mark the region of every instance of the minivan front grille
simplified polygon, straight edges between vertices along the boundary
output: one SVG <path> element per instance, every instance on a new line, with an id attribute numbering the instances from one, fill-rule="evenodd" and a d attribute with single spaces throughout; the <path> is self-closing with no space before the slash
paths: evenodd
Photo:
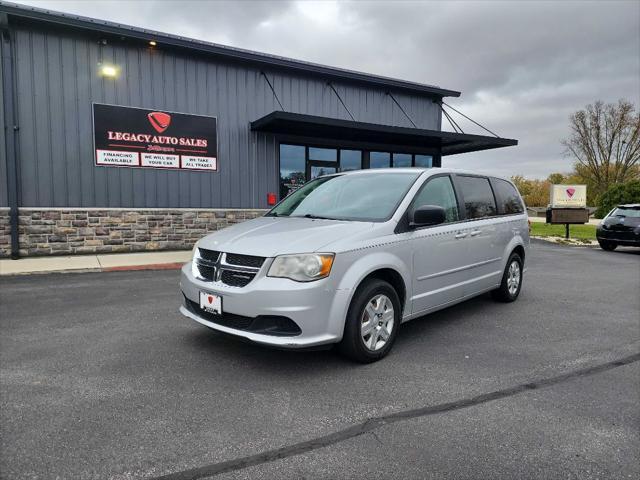
<path id="1" fill-rule="evenodd" d="M 200 276 L 204 279 L 208 281 L 213 281 L 215 277 L 215 268 L 213 267 L 201 264 L 198 264 L 198 269 Z"/>
<path id="2" fill-rule="evenodd" d="M 223 270 L 221 276 L 221 280 L 224 284 L 235 287 L 244 287 L 255 277 L 255 273 L 238 272 L 231 270 Z"/>
<path id="3" fill-rule="evenodd" d="M 199 248 L 200 257 L 205 260 L 209 262 L 217 262 L 220 256 L 220 252 L 218 251 L 209 250 L 201 248 Z"/>
<path id="4" fill-rule="evenodd" d="M 265 258 L 264 257 L 226 253 L 226 263 L 235 265 L 251 267 L 256 268 L 260 268 L 264 262 Z"/>
<path id="5" fill-rule="evenodd" d="M 264 257 L 227 253 L 199 248 L 199 258 L 197 262 L 199 277 L 205 281 L 220 282 L 228 286 L 241 288 L 249 284 L 255 277 L 264 263 L 265 259 Z"/>

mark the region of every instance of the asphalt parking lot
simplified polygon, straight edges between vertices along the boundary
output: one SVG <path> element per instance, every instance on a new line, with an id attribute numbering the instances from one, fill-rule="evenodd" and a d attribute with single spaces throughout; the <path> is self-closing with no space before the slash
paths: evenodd
<path id="1" fill-rule="evenodd" d="M 521 298 L 513 304 L 499 304 L 484 296 L 404 325 L 391 355 L 372 365 L 352 364 L 331 351 L 301 353 L 272 350 L 231 340 L 178 315 L 177 271 L 57 274 L 2 278 L 0 282 L 1 478 L 10 478 L 222 478 L 227 479 L 262 478 L 640 478 L 640 254 L 628 248 L 613 252 L 533 243 Z"/>

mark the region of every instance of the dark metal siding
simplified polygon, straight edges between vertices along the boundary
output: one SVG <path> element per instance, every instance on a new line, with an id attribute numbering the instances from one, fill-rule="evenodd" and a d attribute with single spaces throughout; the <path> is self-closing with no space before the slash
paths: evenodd
<path id="1" fill-rule="evenodd" d="M 266 193 L 278 189 L 277 144 L 272 136 L 249 131 L 249 122 L 279 108 L 259 69 L 247 64 L 217 62 L 212 59 L 161 50 L 162 46 L 152 50 L 131 41 L 111 42 L 105 46 L 97 44 L 94 37 L 73 31 L 53 30 L 32 26 L 13 26 L 19 125 L 20 205 L 26 207 L 219 207 L 251 208 L 266 207 Z M 105 167 L 95 167 L 92 140 L 92 102 L 106 103 L 216 116 L 219 130 L 219 171 L 215 173 Z M 348 119 L 348 114 L 324 80 L 310 76 L 267 72 L 286 111 Z M 367 88 L 333 82 L 356 120 L 400 126 L 412 125 L 382 89 Z M 395 96 L 419 127 L 437 129 L 440 121 L 439 109 L 429 97 L 394 92 Z M 97 74 L 100 59 L 121 66 L 118 79 L 102 79 Z M 3 187 L 0 205 L 7 205 Z M 5 170 L 0 167 L 0 181 Z"/>
<path id="2" fill-rule="evenodd" d="M 0 207 L 4 207 L 8 206 L 7 166 L 6 134 L 13 134 L 11 125 L 5 126 L 5 121 L 4 114 L 5 110 L 4 99 L 4 95 L 0 95 Z M 0 89 L 4 89 L 3 77 L 6 73 L 3 69 L 3 59 L 0 59 Z M 2 55 L 2 51 L 0 49 L 0 55 Z"/>

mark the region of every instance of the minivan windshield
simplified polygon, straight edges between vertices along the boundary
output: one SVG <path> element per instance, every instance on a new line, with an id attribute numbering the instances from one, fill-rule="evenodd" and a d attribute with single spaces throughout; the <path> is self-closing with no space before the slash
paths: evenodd
<path id="1" fill-rule="evenodd" d="M 309 182 L 291 194 L 269 212 L 267 216 L 282 216 L 361 221 L 384 221 L 390 218 L 407 192 L 422 171 L 415 172 L 391 172 L 387 174 L 373 173 L 362 173 L 321 177 Z"/>

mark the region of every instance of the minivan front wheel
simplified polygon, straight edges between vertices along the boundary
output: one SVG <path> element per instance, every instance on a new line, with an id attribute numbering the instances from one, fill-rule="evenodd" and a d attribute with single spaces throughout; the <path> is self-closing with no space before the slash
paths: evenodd
<path id="1" fill-rule="evenodd" d="M 384 357 L 389 352 L 396 337 L 401 318 L 401 307 L 398 295 L 394 288 L 388 283 L 379 279 L 369 279 L 359 286 L 353 298 L 347 315 L 343 339 L 339 345 L 341 352 L 350 358 L 359 362 L 368 363 L 376 361 Z"/>
<path id="2" fill-rule="evenodd" d="M 523 278 L 523 263 L 519 253 L 512 253 L 506 265 L 500 286 L 491 292 L 494 299 L 503 302 L 512 302 L 516 300 L 521 290 Z"/>

